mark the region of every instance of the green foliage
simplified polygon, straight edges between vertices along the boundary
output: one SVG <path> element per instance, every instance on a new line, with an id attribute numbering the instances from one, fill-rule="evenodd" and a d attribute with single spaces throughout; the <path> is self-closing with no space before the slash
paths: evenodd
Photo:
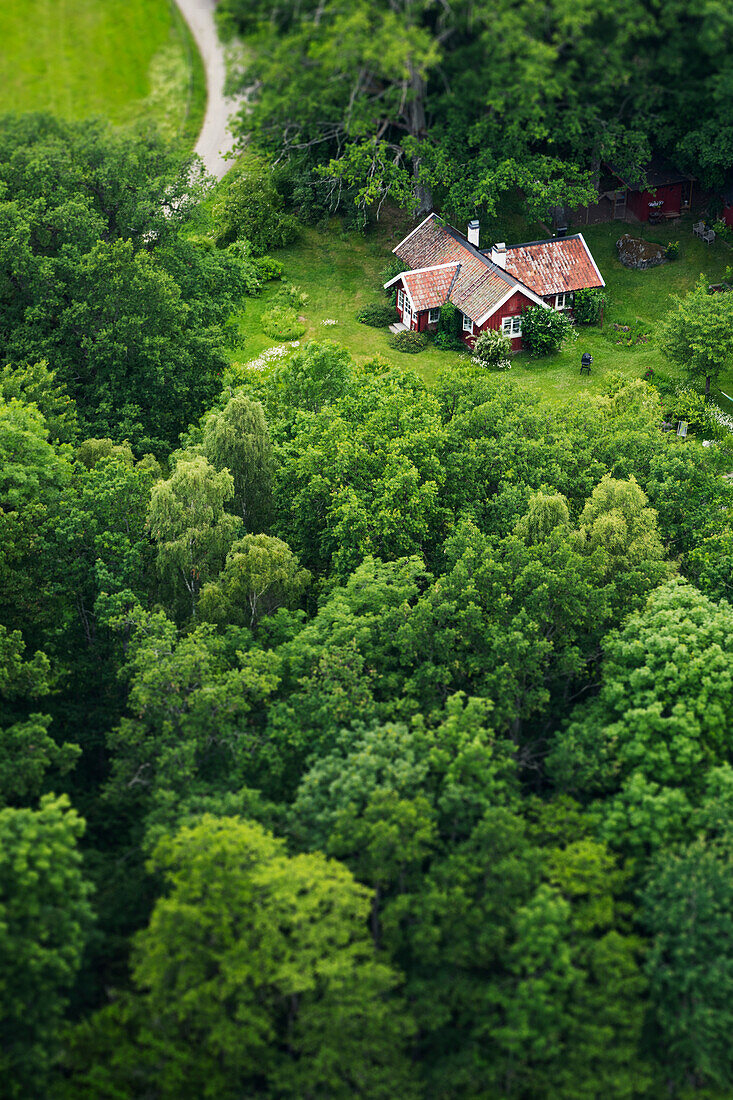
<path id="1" fill-rule="evenodd" d="M 586 288 L 574 292 L 573 301 L 573 314 L 575 321 L 579 324 L 589 325 L 597 323 L 606 304 L 608 299 L 606 291 L 600 288 Z"/>
<path id="2" fill-rule="evenodd" d="M 395 256 L 386 265 L 380 273 L 380 287 L 387 296 L 395 295 L 394 288 L 388 288 L 383 285 L 389 282 L 404 271 L 409 270 L 409 265 L 402 260 Z"/>
<path id="3" fill-rule="evenodd" d="M 74 401 L 83 434 L 129 441 L 139 450 L 166 454 L 190 421 L 198 418 L 214 397 L 217 376 L 225 367 L 222 327 L 236 300 L 260 286 L 249 258 L 231 252 L 207 249 L 182 236 L 180 229 L 201 197 L 203 184 L 189 157 L 167 146 L 152 130 L 144 135 L 112 130 L 96 122 L 72 123 L 38 115 L 15 119 L 7 115 L 0 126 L 0 222 L 4 244 L 0 254 L 0 317 L 7 360 L 21 365 L 46 360 L 53 365 L 54 380 L 37 378 L 5 383 L 36 397 L 53 434 L 70 430 L 59 422 L 61 391 Z"/>
<path id="4" fill-rule="evenodd" d="M 348 392 L 353 380 L 353 366 L 346 350 L 334 343 L 310 341 L 276 372 L 274 377 L 275 389 L 272 399 L 273 406 L 291 417 L 298 409 L 318 414 L 324 406 L 334 403 Z"/>
<path id="5" fill-rule="evenodd" d="M 205 620 L 227 624 L 245 625 L 253 629 L 262 617 L 270 615 L 280 607 L 296 607 L 310 580 L 310 574 L 305 570 L 300 569 L 298 559 L 282 540 L 262 535 L 248 535 L 233 544 L 227 555 L 224 568 L 215 582 L 210 582 L 202 589 L 198 606 L 200 617 Z"/>
<path id="6" fill-rule="evenodd" d="M 287 856 L 284 844 L 255 824 L 234 818 L 203 816 L 199 822 L 159 841 L 150 868 L 164 877 L 165 893 L 156 903 L 149 924 L 136 938 L 132 967 L 135 991 L 128 1001 L 104 1011 L 76 1039 L 74 1086 L 89 1097 L 103 1097 L 142 1081 L 164 1098 L 280 1096 L 294 1100 L 307 1096 L 352 1097 L 356 1080 L 363 1095 L 379 1100 L 416 1095 L 405 1050 L 413 1032 L 408 1012 L 395 994 L 397 974 L 377 956 L 366 929 L 369 895 L 343 867 L 319 854 Z"/>
<path id="7" fill-rule="evenodd" d="M 425 349 L 428 344 L 428 335 L 424 332 L 420 332 L 412 330 L 398 332 L 390 335 L 390 345 L 398 351 L 410 354 L 415 354 Z"/>
<path id="8" fill-rule="evenodd" d="M 84 830 L 84 822 L 69 805 L 67 797 L 44 796 L 38 809 L 0 809 L 0 1019 L 3 1035 L 0 1064 L 4 1079 L 3 1091 L 10 1100 L 25 1100 L 28 1096 L 47 1095 L 49 1072 L 60 1049 L 64 1009 L 81 961 L 82 952 L 92 919 L 88 885 L 83 879 L 77 843 Z"/>
<path id="9" fill-rule="evenodd" d="M 666 260 L 673 261 L 679 258 L 679 249 L 680 251 L 679 241 L 669 241 L 664 249 Z"/>
<path id="10" fill-rule="evenodd" d="M 356 318 L 360 323 L 377 328 L 382 328 L 397 320 L 397 314 L 394 305 L 386 305 L 382 303 L 372 303 L 358 310 Z"/>
<path id="11" fill-rule="evenodd" d="M 49 734 L 50 716 L 35 712 L 28 713 L 27 702 L 50 694 L 50 665 L 46 655 L 37 651 L 30 660 L 23 660 L 25 645 L 19 632 L 10 633 L 0 625 L 0 754 L 0 806 L 29 803 L 40 792 L 46 771 L 54 767 L 63 774 L 73 766 L 80 752 L 78 745 L 66 743 L 59 747 Z"/>
<path id="12" fill-rule="evenodd" d="M 213 208 L 217 242 L 221 245 L 226 245 L 238 239 L 248 240 L 254 257 L 261 257 L 292 242 L 298 235 L 298 227 L 294 219 L 282 211 L 282 200 L 274 186 L 271 172 L 268 167 L 254 160 L 246 160 L 229 183 L 222 198 Z"/>
<path id="13" fill-rule="evenodd" d="M 265 334 L 276 340 L 296 340 L 305 332 L 305 325 L 299 318 L 297 311 L 291 306 L 284 304 L 277 303 L 267 310 L 263 312 L 261 320 L 262 328 Z"/>
<path id="14" fill-rule="evenodd" d="M 193 610 L 200 586 L 222 567 L 226 553 L 242 528 L 242 520 L 226 512 L 223 506 L 234 497 L 234 479 L 226 468 L 218 472 L 204 457 L 183 454 L 178 460 L 170 478 L 153 486 L 148 514 L 148 528 L 158 547 L 157 562 L 159 571 L 175 591 L 182 585 L 189 596 Z"/>
<path id="15" fill-rule="evenodd" d="M 680 366 L 691 381 L 699 385 L 704 379 L 706 392 L 709 392 L 711 382 L 716 380 L 733 353 L 733 296 L 726 294 L 708 294 L 706 279 L 701 277 L 698 287 L 683 298 L 674 297 L 675 305 L 659 327 L 657 338 L 664 355 L 672 362 Z"/>
<path id="16" fill-rule="evenodd" d="M 564 344 L 577 339 L 577 332 L 570 319 L 565 313 L 548 308 L 533 305 L 522 312 L 522 335 L 523 345 L 532 357 L 539 357 L 556 353 Z"/>
<path id="17" fill-rule="evenodd" d="M 685 836 L 692 809 L 701 797 L 708 769 L 728 759 L 726 732 L 729 724 L 731 663 L 729 659 L 733 614 L 726 602 L 717 605 L 686 584 L 673 580 L 650 595 L 645 611 L 631 617 L 620 634 L 606 641 L 600 696 L 579 708 L 570 726 L 556 735 L 550 763 L 552 773 L 564 789 L 602 798 L 603 831 L 617 846 L 643 853 Z"/>
<path id="18" fill-rule="evenodd" d="M 435 341 L 436 345 L 445 350 L 463 350 L 465 346 L 461 338 L 461 315 L 453 303 L 447 302 L 442 305 Z"/>
<path id="19" fill-rule="evenodd" d="M 247 632 L 232 626 L 220 633 L 208 622 L 182 634 L 164 613 L 146 613 L 134 608 L 112 618 L 112 626 L 130 638 L 122 672 L 129 685 L 130 716 L 124 716 L 107 737 L 113 768 L 106 794 L 114 804 L 124 806 L 131 800 L 141 805 L 146 815 L 155 813 L 167 824 L 176 820 L 183 798 L 207 790 L 225 792 L 243 787 L 253 766 L 251 757 L 260 737 L 257 709 L 278 685 L 279 661 L 275 654 L 249 648 L 250 638 Z"/>
<path id="20" fill-rule="evenodd" d="M 511 368 L 511 339 L 495 329 L 487 329 L 479 333 L 474 342 L 472 353 L 473 358 L 483 365 L 493 370 L 504 371 Z"/>
<path id="21" fill-rule="evenodd" d="M 279 305 L 289 307 L 293 309 L 299 309 L 304 308 L 308 301 L 308 295 L 298 287 L 292 284 L 282 284 L 278 289 L 273 299 L 273 303 Z"/>
<path id="22" fill-rule="evenodd" d="M 233 478 L 233 504 L 249 530 L 259 530 L 266 526 L 271 507 L 271 494 L 275 463 L 267 424 L 261 404 L 240 393 L 231 397 L 222 410 L 212 410 L 205 422 L 202 439 L 203 452 L 214 467 L 220 471 L 226 468 Z"/>
<path id="23" fill-rule="evenodd" d="M 649 978 L 652 1021 L 651 1035 L 655 1053 L 671 1086 L 680 1089 L 693 1079 L 699 1089 L 711 1088 L 711 1094 L 726 1095 L 733 1085 L 733 1065 L 728 1037 L 731 1024 L 731 993 L 733 989 L 733 958 L 730 953 L 732 890 L 730 834 L 728 830 L 718 842 L 695 841 L 677 851 L 660 851 L 651 868 L 643 899 L 643 918 L 651 939 L 646 969 Z"/>
<path id="24" fill-rule="evenodd" d="M 262 282 L 272 281 L 281 278 L 283 273 L 283 266 L 280 261 L 268 255 L 265 255 L 254 259 L 254 265 Z"/>

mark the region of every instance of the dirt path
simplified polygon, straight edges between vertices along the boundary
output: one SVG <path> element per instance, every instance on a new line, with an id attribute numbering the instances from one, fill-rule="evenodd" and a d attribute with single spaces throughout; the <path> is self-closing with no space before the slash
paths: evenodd
<path id="1" fill-rule="evenodd" d="M 208 172 L 218 179 L 222 178 L 233 163 L 224 159 L 224 154 L 233 148 L 234 140 L 228 127 L 229 120 L 236 112 L 240 102 L 239 98 L 229 98 L 224 96 L 225 70 L 224 51 L 217 34 L 214 18 L 216 0 L 176 0 L 177 5 L 191 30 L 202 58 L 206 74 L 207 88 L 207 102 L 205 116 L 196 146 L 195 151 L 202 159 Z"/>

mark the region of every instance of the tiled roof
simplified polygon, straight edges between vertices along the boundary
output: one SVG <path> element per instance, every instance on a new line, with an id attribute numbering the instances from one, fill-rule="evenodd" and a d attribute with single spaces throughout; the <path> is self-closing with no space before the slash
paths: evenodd
<path id="1" fill-rule="evenodd" d="M 435 215 L 431 215 L 393 251 L 414 269 L 444 264 L 453 261 L 461 265 L 450 295 L 450 300 L 466 315 L 476 321 L 498 303 L 517 282 L 515 278 L 500 270 L 487 258 L 450 227 L 442 225 Z"/>
<path id="2" fill-rule="evenodd" d="M 569 237 L 533 242 L 506 250 L 506 269 L 501 268 L 457 231 L 431 214 L 394 249 L 395 254 L 414 269 L 403 276 L 417 310 L 444 304 L 435 297 L 443 290 L 447 278 L 422 280 L 426 267 L 455 273 L 449 297 L 456 307 L 475 321 L 487 315 L 515 288 L 535 300 L 547 295 L 589 287 L 603 286 L 604 282 L 581 234 Z M 413 281 L 416 288 L 416 295 L 412 292 Z"/>
<path id="3" fill-rule="evenodd" d="M 508 272 L 542 296 L 590 287 L 601 287 L 604 283 L 581 234 L 564 238 L 559 238 L 522 245 L 507 249 L 506 267 Z"/>
<path id="4" fill-rule="evenodd" d="M 455 276 L 460 267 L 458 263 L 451 264 L 417 271 L 405 272 L 402 278 L 409 292 L 414 308 L 418 311 L 440 307 L 446 302 Z"/>

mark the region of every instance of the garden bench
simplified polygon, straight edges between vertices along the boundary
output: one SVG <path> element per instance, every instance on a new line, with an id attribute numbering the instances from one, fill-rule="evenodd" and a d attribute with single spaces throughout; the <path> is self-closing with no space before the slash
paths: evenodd
<path id="1" fill-rule="evenodd" d="M 701 235 L 701 239 L 708 245 L 714 241 L 716 236 L 715 231 L 711 229 L 703 231 Z"/>
<path id="2" fill-rule="evenodd" d="M 705 225 L 704 221 L 700 221 L 693 224 L 693 234 L 697 236 L 701 237 L 705 230 Z"/>
<path id="3" fill-rule="evenodd" d="M 589 374 L 591 373 L 591 364 L 594 358 L 588 353 L 584 353 L 581 358 L 580 374 L 586 373 Z"/>

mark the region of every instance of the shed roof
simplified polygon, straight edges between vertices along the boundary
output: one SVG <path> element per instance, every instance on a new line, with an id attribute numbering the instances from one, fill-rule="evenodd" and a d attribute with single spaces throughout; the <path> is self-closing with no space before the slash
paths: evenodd
<path id="1" fill-rule="evenodd" d="M 538 294 L 543 296 L 592 287 L 605 286 L 604 281 L 582 235 L 578 234 L 567 237 L 543 240 L 520 245 L 507 249 L 506 259 L 507 271 Z"/>
<path id="2" fill-rule="evenodd" d="M 671 161 L 660 155 L 654 155 L 646 166 L 635 173 L 618 168 L 608 163 L 609 169 L 632 190 L 641 191 L 692 180 L 693 176 L 680 170 Z"/>

